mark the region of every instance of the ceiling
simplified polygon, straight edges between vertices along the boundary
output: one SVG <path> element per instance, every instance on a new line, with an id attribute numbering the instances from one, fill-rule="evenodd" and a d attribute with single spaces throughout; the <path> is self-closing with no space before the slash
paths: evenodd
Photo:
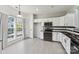
<path id="1" fill-rule="evenodd" d="M 59 12 L 67 11 L 73 8 L 75 6 L 73 5 L 21 5 L 20 7 L 22 12 L 27 13 L 32 13 L 37 15 L 40 14 L 51 14 Z M 11 7 L 12 7 L 17 10 L 18 10 L 18 5 L 11 5 Z M 17 7 L 17 8 L 16 9 L 16 7 Z"/>

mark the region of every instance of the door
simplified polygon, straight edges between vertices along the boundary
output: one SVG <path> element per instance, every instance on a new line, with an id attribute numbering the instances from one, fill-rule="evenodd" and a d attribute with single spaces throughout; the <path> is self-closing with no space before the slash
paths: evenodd
<path id="1" fill-rule="evenodd" d="M 39 24 L 35 23 L 34 24 L 34 36 L 33 34 L 34 38 L 37 38 L 39 36 L 37 34 L 38 30 L 38 26 L 37 25 Z"/>
<path id="2" fill-rule="evenodd" d="M 43 38 L 43 28 L 42 23 L 34 23 L 34 38 L 44 39 Z"/>

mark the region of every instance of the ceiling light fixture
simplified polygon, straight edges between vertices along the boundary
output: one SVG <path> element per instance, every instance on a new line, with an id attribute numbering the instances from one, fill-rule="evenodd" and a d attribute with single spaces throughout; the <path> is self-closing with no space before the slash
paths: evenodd
<path id="1" fill-rule="evenodd" d="M 21 10 L 20 6 L 21 7 L 19 4 L 18 10 L 19 8 L 18 15 L 16 16 L 21 17 L 22 17 L 21 12 L 20 8 Z"/>

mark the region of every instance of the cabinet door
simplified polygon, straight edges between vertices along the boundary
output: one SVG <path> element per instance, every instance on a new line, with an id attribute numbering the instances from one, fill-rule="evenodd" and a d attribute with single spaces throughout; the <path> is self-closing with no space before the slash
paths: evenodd
<path id="1" fill-rule="evenodd" d="M 65 36 L 63 35 L 62 43 L 64 48 L 65 48 Z"/>
<path id="2" fill-rule="evenodd" d="M 67 53 L 70 54 L 70 39 L 68 38 L 66 38 L 66 41 L 65 45 Z"/>
<path id="3" fill-rule="evenodd" d="M 53 34 L 53 39 L 51 40 L 56 41 L 57 41 L 57 33 L 55 32 L 51 33 Z"/>
<path id="4" fill-rule="evenodd" d="M 55 41 L 59 41 L 60 43 L 60 34 L 57 32 L 53 32 L 53 36 L 52 34 L 53 38 L 52 40 Z"/>
<path id="5" fill-rule="evenodd" d="M 63 33 L 62 35 L 62 44 L 65 50 L 66 50 L 66 37 Z"/>
<path id="6" fill-rule="evenodd" d="M 64 22 L 65 26 L 73 26 L 74 24 L 74 14 L 67 14 L 64 19 Z"/>
<path id="7" fill-rule="evenodd" d="M 63 40 L 62 44 L 63 42 L 63 46 L 68 54 L 69 52 L 70 54 L 70 38 L 66 37 L 68 36 L 63 35 Z"/>
<path id="8" fill-rule="evenodd" d="M 60 21 L 59 19 L 60 23 L 59 21 L 60 25 L 60 26 L 64 26 L 64 17 L 60 17 Z"/>
<path id="9" fill-rule="evenodd" d="M 58 18 L 54 18 L 53 22 L 53 26 L 59 26 L 60 22 L 60 19 Z"/>
<path id="10" fill-rule="evenodd" d="M 74 24 L 73 25 L 78 28 L 79 28 L 79 10 L 77 9 L 73 10 L 76 11 L 72 14 L 74 14 L 73 19 L 74 19 L 73 22 Z"/>

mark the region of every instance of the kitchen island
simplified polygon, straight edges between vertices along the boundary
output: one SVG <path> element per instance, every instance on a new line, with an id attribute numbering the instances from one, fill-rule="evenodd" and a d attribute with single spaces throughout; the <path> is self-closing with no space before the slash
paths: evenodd
<path id="1" fill-rule="evenodd" d="M 79 33 L 78 28 L 76 31 L 76 27 L 72 26 L 54 26 L 50 27 L 43 28 L 45 29 L 52 29 L 53 37 L 53 41 L 57 41 L 61 42 L 61 43 L 66 51 L 66 52 L 70 54 L 70 53 L 73 54 L 79 54 Z M 55 40 L 55 38 L 56 38 L 56 39 Z"/>

